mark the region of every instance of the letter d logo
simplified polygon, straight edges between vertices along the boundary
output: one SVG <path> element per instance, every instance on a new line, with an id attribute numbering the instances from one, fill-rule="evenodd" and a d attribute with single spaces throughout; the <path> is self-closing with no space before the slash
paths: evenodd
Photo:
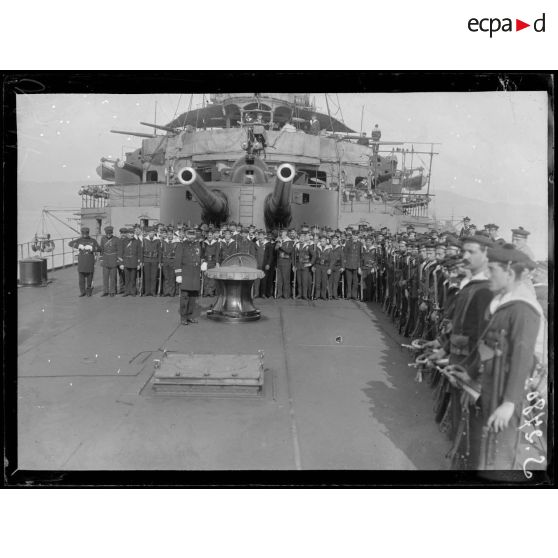
<path id="1" fill-rule="evenodd" d="M 545 32 L 545 13 L 543 13 L 541 18 L 538 19 L 534 21 L 533 27 L 536 32 Z"/>

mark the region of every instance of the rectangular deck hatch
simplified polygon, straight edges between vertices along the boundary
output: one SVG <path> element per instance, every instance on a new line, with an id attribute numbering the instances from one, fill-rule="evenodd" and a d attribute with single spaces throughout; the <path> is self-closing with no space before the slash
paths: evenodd
<path id="1" fill-rule="evenodd" d="M 152 385 L 154 391 L 161 394 L 206 395 L 261 395 L 263 391 L 264 376 L 263 371 L 263 352 L 256 354 L 205 354 L 165 353 L 162 359 L 155 361 L 155 371 L 153 376 Z"/>

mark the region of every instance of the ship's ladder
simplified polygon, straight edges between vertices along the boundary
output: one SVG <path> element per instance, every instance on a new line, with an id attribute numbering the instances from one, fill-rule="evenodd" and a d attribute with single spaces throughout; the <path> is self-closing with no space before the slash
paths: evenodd
<path id="1" fill-rule="evenodd" d="M 253 223 L 254 213 L 253 214 L 254 202 L 254 186 L 251 184 L 245 184 L 241 186 L 239 201 L 239 220 L 242 225 L 248 226 Z"/>

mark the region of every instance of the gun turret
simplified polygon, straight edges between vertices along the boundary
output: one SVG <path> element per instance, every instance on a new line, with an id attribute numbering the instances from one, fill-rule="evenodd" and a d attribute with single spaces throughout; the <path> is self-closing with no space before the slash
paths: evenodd
<path id="1" fill-rule="evenodd" d="M 264 216 L 267 228 L 270 229 L 281 227 L 288 226 L 292 218 L 291 214 L 290 199 L 292 183 L 295 176 L 295 168 L 291 165 L 286 163 L 279 166 L 277 170 L 276 180 L 273 192 L 266 197 L 264 204 Z"/>
<path id="2" fill-rule="evenodd" d="M 200 203 L 202 207 L 202 220 L 207 223 L 211 223 L 217 225 L 227 221 L 229 214 L 228 200 L 224 193 L 219 190 L 210 190 L 192 167 L 184 167 L 178 173 L 178 179 L 180 183 L 191 188 Z"/>

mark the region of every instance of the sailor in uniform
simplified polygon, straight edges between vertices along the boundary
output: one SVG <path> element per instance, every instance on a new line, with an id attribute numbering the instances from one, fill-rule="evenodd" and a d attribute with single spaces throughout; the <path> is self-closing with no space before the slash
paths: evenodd
<path id="1" fill-rule="evenodd" d="M 361 259 L 360 266 L 361 272 L 362 292 L 363 294 L 362 301 L 371 301 L 373 296 L 374 283 L 373 279 L 374 275 L 373 271 L 376 264 L 376 249 L 373 243 L 373 238 L 369 235 L 365 241 L 365 245 L 361 252 Z"/>
<path id="2" fill-rule="evenodd" d="M 332 246 L 330 252 L 330 258 L 329 267 L 327 272 L 329 276 L 329 285 L 330 299 L 339 299 L 338 293 L 339 289 L 339 283 L 342 272 L 343 273 L 345 265 L 343 248 L 339 245 L 339 236 L 335 235 L 332 238 Z"/>
<path id="3" fill-rule="evenodd" d="M 479 461 L 476 468 L 482 470 L 522 470 L 527 459 L 531 461 L 529 469 L 538 468 L 536 464 L 546 466 L 540 455 L 536 455 L 533 440 L 525 436 L 534 431 L 532 427 L 528 430 L 522 429 L 530 418 L 526 408 L 535 402 L 526 399 L 526 386 L 535 368 L 535 357 L 537 338 L 543 335 L 542 320 L 543 312 L 534 294 L 522 281 L 524 271 L 536 267 L 535 263 L 510 244 L 489 249 L 488 253 L 490 280 L 490 289 L 497 294 L 489 305 L 490 321 L 481 339 L 478 350 L 482 364 L 480 407 L 485 436 L 478 451 Z M 533 416 L 540 411 L 535 407 Z"/>
<path id="4" fill-rule="evenodd" d="M 512 242 L 518 250 L 527 255 L 529 259 L 533 261 L 535 260 L 534 255 L 531 249 L 527 244 L 527 238 L 531 233 L 522 227 L 521 226 L 515 229 L 512 229 Z"/>
<path id="5" fill-rule="evenodd" d="M 254 293 L 255 297 L 271 297 L 272 287 L 268 284 L 273 282 L 270 273 L 273 263 L 274 250 L 271 242 L 267 239 L 264 231 L 260 230 L 257 234 L 257 239 L 255 243 L 255 256 L 257 264 L 257 268 L 263 271 L 265 275 L 262 279 L 256 279 L 254 283 Z"/>
<path id="6" fill-rule="evenodd" d="M 100 259 L 103 270 L 103 292 L 102 297 L 109 296 L 115 296 L 117 289 L 117 271 L 119 263 L 120 251 L 120 246 L 121 240 L 117 237 L 113 235 L 114 228 L 111 226 L 106 226 L 104 230 L 106 234 L 101 238 L 100 249 Z"/>
<path id="7" fill-rule="evenodd" d="M 480 233 L 472 237 L 463 238 L 463 255 L 464 265 L 470 270 L 471 278 L 461 283 L 461 291 L 456 295 L 450 335 L 440 351 L 433 353 L 432 359 L 442 358 L 449 354 L 449 363 L 462 366 L 467 370 L 469 382 L 475 382 L 479 379 L 481 363 L 476 349 L 480 338 L 487 326 L 487 309 L 494 295 L 489 287 L 488 274 L 488 247 L 493 245 L 490 238 Z M 478 442 L 473 434 L 478 431 L 477 416 L 475 410 L 469 410 L 469 403 L 461 399 L 461 390 L 453 385 L 450 389 L 451 404 L 451 433 L 454 441 L 452 469 L 474 469 L 478 458 Z M 470 430 L 469 436 L 466 430 Z"/>
<path id="8" fill-rule="evenodd" d="M 246 227 L 242 227 L 241 230 L 240 236 L 237 240 L 237 249 L 239 253 L 246 253 L 252 255 L 250 256 L 255 256 L 255 245 L 249 237 L 249 229 Z"/>
<path id="9" fill-rule="evenodd" d="M 212 269 L 219 266 L 220 248 L 220 244 L 214 237 L 213 230 L 207 230 L 207 237 L 203 243 L 203 248 L 204 258 L 207 263 L 207 269 Z M 215 280 L 206 276 L 205 275 L 204 280 L 203 296 L 215 296 Z"/>
<path id="10" fill-rule="evenodd" d="M 500 242 L 498 241 L 504 242 L 504 239 L 498 234 L 499 227 L 498 225 L 491 223 L 486 225 L 485 226 L 485 230 L 488 232 L 489 236 L 493 242 Z"/>
<path id="11" fill-rule="evenodd" d="M 96 240 L 89 236 L 90 229 L 82 226 L 81 231 L 82 236 L 69 242 L 69 246 L 78 249 L 78 281 L 80 292 L 80 297 L 92 295 L 92 284 L 94 272 L 95 260 L 95 252 L 99 252 L 100 248 Z"/>
<path id="12" fill-rule="evenodd" d="M 222 264 L 224 260 L 233 255 L 238 253 L 238 249 L 237 242 L 232 236 L 232 231 L 228 228 L 224 233 L 224 240 L 221 244 L 219 252 L 219 263 Z"/>
<path id="13" fill-rule="evenodd" d="M 161 247 L 161 257 L 162 273 L 163 287 L 161 296 L 168 297 L 173 297 L 176 292 L 176 284 L 174 270 L 174 263 L 175 253 L 178 242 L 173 242 L 173 232 L 162 229 L 161 234 L 162 238 Z"/>
<path id="14" fill-rule="evenodd" d="M 309 134 L 314 135 L 319 135 L 321 127 L 316 115 L 312 113 L 311 119 L 309 122 Z"/>
<path id="15" fill-rule="evenodd" d="M 127 229 L 127 238 L 121 242 L 121 251 L 120 260 L 122 261 L 120 268 L 124 271 L 125 277 L 125 291 L 123 296 L 136 296 L 137 292 L 136 279 L 137 271 L 141 269 L 142 259 L 142 242 L 135 237 L 133 229 Z"/>
<path id="16" fill-rule="evenodd" d="M 121 227 L 119 230 L 120 235 L 119 250 L 118 258 L 117 259 L 118 263 L 117 267 L 118 279 L 118 294 L 124 294 L 125 290 L 125 276 L 123 266 L 122 268 L 121 251 L 122 244 L 128 237 L 128 227 Z"/>
<path id="17" fill-rule="evenodd" d="M 345 291 L 346 299 L 358 300 L 358 276 L 361 272 L 360 266 L 362 251 L 362 245 L 360 241 L 353 237 L 353 229 L 349 226 L 346 230 L 346 240 L 343 248 L 344 256 L 345 280 L 346 278 Z"/>
<path id="18" fill-rule="evenodd" d="M 182 325 L 197 324 L 196 316 L 198 311 L 197 306 L 197 301 L 201 285 L 201 272 L 205 271 L 206 265 L 203 259 L 203 250 L 196 238 L 196 231 L 191 228 L 186 231 L 186 240 L 177 246 L 175 254 L 175 269 L 176 281 L 180 286 L 180 300 L 179 311 Z"/>
<path id="19" fill-rule="evenodd" d="M 157 278 L 157 273 L 161 266 L 161 241 L 155 238 L 155 231 L 153 227 L 149 227 L 146 229 L 147 237 L 143 239 L 142 247 L 143 251 L 143 264 L 144 286 L 144 296 L 156 296 Z"/>
<path id="20" fill-rule="evenodd" d="M 281 237 L 276 241 L 275 248 L 277 255 L 277 297 L 290 298 L 291 296 L 291 277 L 292 261 L 294 249 L 294 243 L 292 239 L 287 236 L 287 229 L 283 228 L 281 231 Z"/>
<path id="21" fill-rule="evenodd" d="M 330 263 L 330 254 L 331 248 L 327 243 L 327 238 L 324 233 L 320 237 L 319 243 L 315 251 L 315 261 L 313 270 L 315 274 L 314 289 L 314 299 L 327 300 L 328 276 L 328 271 Z"/>
<path id="22" fill-rule="evenodd" d="M 312 283 L 311 269 L 315 261 L 315 252 L 311 244 L 308 239 L 308 233 L 301 231 L 300 240 L 295 252 L 295 264 L 297 276 L 297 286 L 299 297 L 305 300 L 310 299 L 312 295 L 311 291 Z"/>

